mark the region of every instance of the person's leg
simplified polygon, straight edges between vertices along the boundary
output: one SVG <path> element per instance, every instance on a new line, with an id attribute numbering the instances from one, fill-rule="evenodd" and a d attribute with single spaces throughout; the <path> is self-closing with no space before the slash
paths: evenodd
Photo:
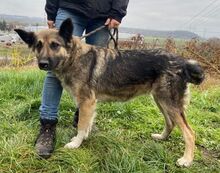
<path id="1" fill-rule="evenodd" d="M 60 82 L 52 72 L 47 72 L 47 75 L 44 81 L 44 83 L 42 95 L 42 100 L 40 108 L 40 116 L 41 120 L 57 120 L 57 116 L 58 108 L 63 89 Z"/>
<path id="2" fill-rule="evenodd" d="M 39 111 L 40 109 L 40 121 L 41 125 L 40 132 L 37 138 L 35 146 L 38 155 L 44 158 L 49 158 L 54 150 L 56 133 L 57 116 L 58 108 L 62 92 L 62 87 L 59 80 L 58 80 L 52 72 L 48 72 L 46 77 L 44 81 L 44 85 L 42 95 L 42 101 Z"/>
<path id="3" fill-rule="evenodd" d="M 41 119 L 46 119 L 53 120 L 57 119 L 57 115 L 58 109 L 59 104 L 62 93 L 62 87 L 60 82 L 52 72 L 48 72 L 44 82 L 44 87 L 42 95 L 42 103 L 40 107 L 40 111 Z M 55 24 L 56 28 L 59 28 L 62 22 L 67 18 L 71 18 L 73 22 L 74 28 L 73 34 L 77 36 L 81 36 L 85 28 L 86 24 L 86 19 L 76 16 L 65 10 L 61 9 L 59 9 L 57 15 Z"/>
<path id="4" fill-rule="evenodd" d="M 86 38 L 86 43 L 93 45 L 99 46 L 106 47 L 109 39 L 109 33 L 107 28 L 105 28 L 97 32 Z M 94 30 L 103 25 L 104 25 L 106 20 L 104 19 L 97 19 L 93 20 L 90 20 L 86 29 L 86 33 L 88 33 Z"/>
<path id="5" fill-rule="evenodd" d="M 55 133 L 57 120 L 59 104 L 63 89 L 60 82 L 52 72 L 48 72 L 46 77 L 44 81 L 44 85 L 42 95 L 42 102 L 39 110 L 40 112 L 40 116 L 41 128 L 40 133 L 36 141 L 36 146 L 35 146 L 38 154 L 43 157 L 46 158 L 50 157 L 54 149 L 55 139 Z M 56 28 L 59 28 L 62 22 L 67 18 L 71 18 L 73 20 L 74 28 L 74 32 L 73 30 L 74 35 L 81 36 L 84 30 L 83 24 L 84 22 L 83 20 L 81 25 L 80 23 L 80 19 L 76 17 L 75 18 L 72 14 L 65 10 L 61 9 L 59 9 L 57 15 L 55 24 Z"/>

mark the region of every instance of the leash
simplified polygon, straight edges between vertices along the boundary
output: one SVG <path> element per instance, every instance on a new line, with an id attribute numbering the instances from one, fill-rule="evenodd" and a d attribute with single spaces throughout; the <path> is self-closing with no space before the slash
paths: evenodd
<path id="1" fill-rule="evenodd" d="M 108 30 L 110 37 L 107 44 L 107 48 L 109 48 L 110 42 L 113 41 L 114 43 L 114 49 L 118 50 L 118 37 L 119 39 L 118 34 L 118 28 L 114 28 L 113 31 L 113 33 L 111 29 L 108 29 Z M 81 40 L 101 30 L 109 26 L 105 25 L 103 25 L 90 32 L 80 37 Z"/>
<path id="2" fill-rule="evenodd" d="M 119 39 L 118 32 L 118 28 L 114 28 L 113 30 L 113 34 L 111 30 L 109 30 L 110 39 L 109 40 L 107 44 L 108 49 L 111 41 L 111 39 L 114 43 L 114 49 L 118 50 L 118 37 Z"/>
<path id="3" fill-rule="evenodd" d="M 108 26 L 105 25 L 103 25 L 94 30 L 80 37 L 80 39 L 83 39 L 101 30 L 105 28 L 106 27 Z"/>

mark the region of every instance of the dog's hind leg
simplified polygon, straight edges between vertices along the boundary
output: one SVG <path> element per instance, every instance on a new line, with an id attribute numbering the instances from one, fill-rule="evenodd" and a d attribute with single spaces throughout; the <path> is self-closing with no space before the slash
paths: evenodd
<path id="1" fill-rule="evenodd" d="M 179 111 L 181 112 L 176 113 L 174 119 L 176 124 L 178 125 L 182 132 L 185 143 L 185 149 L 183 157 L 177 160 L 177 165 L 181 166 L 185 166 L 187 167 L 191 165 L 194 157 L 195 143 L 195 136 L 193 131 L 187 122 L 186 119 L 185 115 L 183 111 Z"/>
<path id="2" fill-rule="evenodd" d="M 94 96 L 89 96 L 91 97 L 84 99 L 86 100 L 81 101 L 79 105 L 80 108 L 79 113 L 79 119 L 77 132 L 77 136 L 73 137 L 71 140 L 71 142 L 65 145 L 65 148 L 77 148 L 81 145 L 82 141 L 88 137 L 89 133 L 91 130 L 93 122 L 95 116 L 96 100 Z"/>
<path id="3" fill-rule="evenodd" d="M 175 124 L 172 120 L 169 115 L 169 112 L 167 112 L 165 105 L 162 104 L 162 102 L 160 102 L 160 100 L 155 96 L 154 95 L 154 99 L 158 107 L 162 113 L 165 119 L 165 127 L 162 133 L 160 134 L 153 134 L 151 135 L 153 139 L 158 140 L 166 140 L 172 131 L 175 125 Z"/>
<path id="4" fill-rule="evenodd" d="M 179 127 L 183 135 L 183 136 L 185 143 L 185 149 L 183 157 L 177 160 L 177 164 L 180 166 L 185 166 L 187 167 L 191 165 L 194 157 L 195 142 L 195 138 L 193 130 L 191 128 L 187 122 L 186 119 L 184 112 L 184 106 L 181 102 L 177 103 L 174 101 L 168 98 L 164 99 L 161 99 L 158 97 L 155 99 L 159 107 L 163 113 L 165 118 L 166 123 L 165 128 L 162 134 L 154 135 L 153 134 L 153 138 L 160 139 L 165 139 L 169 135 L 173 128 L 175 124 Z"/>

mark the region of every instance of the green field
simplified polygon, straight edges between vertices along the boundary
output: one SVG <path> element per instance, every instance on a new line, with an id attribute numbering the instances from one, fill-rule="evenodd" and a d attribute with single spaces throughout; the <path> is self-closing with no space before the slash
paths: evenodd
<path id="1" fill-rule="evenodd" d="M 96 125 L 98 130 L 93 132 L 80 148 L 74 150 L 64 149 L 63 147 L 71 138 L 77 132 L 72 127 L 72 120 L 75 107 L 69 95 L 64 91 L 61 103 L 59 121 L 57 132 L 57 141 L 55 153 L 50 159 L 46 160 L 40 159 L 35 152 L 34 147 L 34 142 L 38 133 L 39 123 L 38 109 L 40 105 L 41 94 L 43 79 L 46 73 L 35 69 L 26 68 L 21 70 L 3 69 L 0 70 L 0 173 L 88 173 L 169 173 L 173 172 L 204 173 L 220 173 L 220 86 L 210 86 L 210 89 L 202 90 L 198 88 L 192 87 L 192 100 L 187 112 L 189 121 L 196 133 L 196 150 L 194 164 L 189 168 L 180 168 L 175 165 L 176 160 L 183 155 L 184 145 L 179 129 L 176 128 L 172 133 L 168 141 L 159 142 L 151 139 L 151 133 L 162 131 L 164 123 L 163 118 L 151 97 L 142 96 L 126 103 L 98 103 Z"/>

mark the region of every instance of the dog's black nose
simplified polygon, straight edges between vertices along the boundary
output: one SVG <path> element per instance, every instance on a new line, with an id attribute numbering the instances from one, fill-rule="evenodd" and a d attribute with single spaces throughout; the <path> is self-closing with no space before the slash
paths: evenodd
<path id="1" fill-rule="evenodd" d="M 38 64 L 39 68 L 43 70 L 49 70 L 49 61 L 47 60 L 40 60 Z"/>

